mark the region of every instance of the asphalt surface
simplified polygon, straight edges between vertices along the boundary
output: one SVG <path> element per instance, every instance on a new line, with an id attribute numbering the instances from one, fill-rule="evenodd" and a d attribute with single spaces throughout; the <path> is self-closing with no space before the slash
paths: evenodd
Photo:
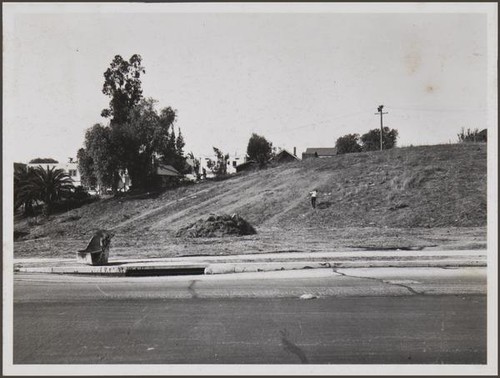
<path id="1" fill-rule="evenodd" d="M 347 269 L 335 271 L 331 269 L 294 272 L 276 272 L 212 276 L 120 278 L 16 274 L 14 283 L 13 364 L 482 364 L 486 363 L 486 281 L 484 268 L 436 269 L 399 269 Z"/>

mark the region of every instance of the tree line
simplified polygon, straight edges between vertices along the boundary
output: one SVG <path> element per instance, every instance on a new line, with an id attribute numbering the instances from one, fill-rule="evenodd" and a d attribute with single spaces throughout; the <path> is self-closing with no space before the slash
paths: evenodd
<path id="1" fill-rule="evenodd" d="M 477 128 L 472 130 L 468 128 L 466 131 L 463 127 L 460 132 L 460 133 L 457 134 L 458 140 L 459 143 L 463 143 L 476 142 L 486 143 L 487 141 L 487 129 L 484 129 L 480 131 Z"/>
<path id="2" fill-rule="evenodd" d="M 337 153 L 341 154 L 365 151 L 372 151 L 380 149 L 380 129 L 374 129 L 360 136 L 359 134 L 347 134 L 337 139 L 336 143 Z M 487 143 L 487 129 L 480 130 L 478 129 L 462 129 L 457 135 L 459 143 L 478 142 Z M 396 141 L 398 137 L 398 130 L 385 127 L 383 129 L 382 142 L 383 149 L 390 149 L 396 146 Z"/>
<path id="3" fill-rule="evenodd" d="M 338 154 L 352 153 L 366 151 L 374 151 L 380 149 L 380 136 L 381 130 L 377 128 L 378 129 L 373 129 L 362 135 L 356 134 L 347 134 L 337 139 L 335 145 Z M 396 141 L 398 137 L 398 131 L 395 129 L 391 129 L 384 126 L 382 136 L 382 146 L 384 150 L 394 148 L 396 145 Z"/>

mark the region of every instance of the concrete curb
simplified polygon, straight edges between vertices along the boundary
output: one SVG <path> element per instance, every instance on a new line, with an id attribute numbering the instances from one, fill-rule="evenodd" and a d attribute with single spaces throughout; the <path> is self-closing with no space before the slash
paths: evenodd
<path id="1" fill-rule="evenodd" d="M 226 256 L 187 256 L 181 257 L 117 260 L 111 259 L 108 265 L 100 266 L 94 266 L 79 264 L 73 259 L 50 259 L 44 258 L 18 259 L 14 261 L 14 272 L 30 273 L 77 274 L 120 276 L 144 276 L 205 274 L 209 275 L 230 273 L 274 271 L 308 269 L 335 268 L 408 267 L 485 267 L 487 261 L 486 250 L 463 250 L 461 251 L 374 251 L 334 252 L 314 252 L 310 253 L 296 252 L 249 254 Z"/>
<path id="2" fill-rule="evenodd" d="M 330 261 L 318 262 L 314 261 L 308 262 L 287 262 L 265 263 L 266 264 L 256 263 L 224 264 L 209 264 L 205 270 L 205 274 L 222 274 L 233 273 L 256 272 L 288 270 L 309 269 L 342 268 L 366 268 L 389 267 L 440 267 L 444 268 L 463 267 L 485 267 L 487 262 L 477 260 L 471 261 L 450 260 L 446 261 L 393 261 L 389 262 L 385 261 L 369 261 L 365 262 L 357 261 Z"/>
<path id="3" fill-rule="evenodd" d="M 71 266 L 51 266 L 19 267 L 15 268 L 15 272 L 32 273 L 75 274 L 121 276 L 146 276 L 206 274 L 210 275 L 234 273 L 275 271 L 309 269 L 340 268 L 365 268 L 388 267 L 440 267 L 444 268 L 461 267 L 486 267 L 486 259 L 452 259 L 430 260 L 423 259 L 413 260 L 377 260 L 363 261 L 349 260 L 305 261 L 257 262 L 213 263 L 196 263 L 192 264 L 183 262 L 151 263 L 98 266 L 75 265 Z"/>
<path id="4" fill-rule="evenodd" d="M 129 265 L 115 266 L 111 265 L 101 266 L 88 266 L 84 265 L 47 267 L 21 267 L 15 268 L 15 272 L 32 273 L 72 274 L 100 275 L 121 276 L 135 276 L 158 275 L 203 274 L 207 264 L 188 264 L 182 263 L 157 264 Z"/>

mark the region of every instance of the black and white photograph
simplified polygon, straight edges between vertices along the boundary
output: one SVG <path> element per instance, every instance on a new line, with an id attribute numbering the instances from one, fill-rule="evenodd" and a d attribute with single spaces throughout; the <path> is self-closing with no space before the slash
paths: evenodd
<path id="1" fill-rule="evenodd" d="M 497 2 L 432 3 L 98 2 L 3 2 L 2 152 L 3 228 L 3 375 L 142 375 L 498 375 L 498 171 L 498 31 Z"/>

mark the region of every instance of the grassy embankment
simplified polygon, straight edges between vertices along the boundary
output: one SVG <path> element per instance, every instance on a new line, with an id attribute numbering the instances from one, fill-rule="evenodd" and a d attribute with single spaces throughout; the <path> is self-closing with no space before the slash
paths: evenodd
<path id="1" fill-rule="evenodd" d="M 111 257 L 152 257 L 203 254 L 226 254 L 286 251 L 329 251 L 374 248 L 408 248 L 461 249 L 486 247 L 486 191 L 487 171 L 486 144 L 462 144 L 399 148 L 387 151 L 351 154 L 322 159 L 310 159 L 237 175 L 220 182 L 204 182 L 191 186 L 168 191 L 158 196 L 113 198 L 100 201 L 29 225 L 26 219 L 16 219 L 15 230 L 27 233 L 15 243 L 15 257 L 73 257 L 76 250 L 83 248 L 95 229 L 113 229 L 116 233 L 112 246 Z M 257 228 L 257 235 L 241 237 L 202 239 L 186 239 L 174 237 L 175 232 L 186 225 L 211 214 L 228 214 L 237 213 Z M 311 209 L 308 194 L 314 188 L 319 189 L 318 208 Z"/>

